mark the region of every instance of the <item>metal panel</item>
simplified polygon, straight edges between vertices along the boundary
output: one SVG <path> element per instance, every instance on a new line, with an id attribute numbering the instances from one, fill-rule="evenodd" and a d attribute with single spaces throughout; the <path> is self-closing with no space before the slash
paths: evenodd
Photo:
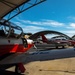
<path id="1" fill-rule="evenodd" d="M 0 3 L 0 18 L 4 18 L 2 17 L 11 11 L 18 7 L 22 4 L 30 0 L 1 0 Z"/>
<path id="2" fill-rule="evenodd" d="M 33 6 L 37 6 L 36 5 L 41 3 L 47 0 L 1 0 L 0 3 L 0 10 L 1 8 L 0 15 L 0 19 L 4 18 L 6 15 L 8 19 L 6 20 L 9 20 L 21 13 L 33 7 Z"/>

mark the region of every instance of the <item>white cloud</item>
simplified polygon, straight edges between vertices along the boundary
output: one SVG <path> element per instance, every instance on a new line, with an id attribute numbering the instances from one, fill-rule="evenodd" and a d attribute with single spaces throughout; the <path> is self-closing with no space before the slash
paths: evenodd
<path id="1" fill-rule="evenodd" d="M 71 36 L 75 35 L 75 30 L 66 30 L 62 31 L 59 31 L 69 36 L 69 37 L 73 37 Z"/>
<path id="2" fill-rule="evenodd" d="M 39 21 L 35 21 L 25 20 L 21 20 L 23 23 L 33 25 L 39 25 L 43 26 L 41 25 L 46 26 L 52 26 L 53 27 L 64 26 L 64 23 L 62 23 L 52 20 L 47 20 Z"/>
<path id="3" fill-rule="evenodd" d="M 58 27 L 58 28 L 63 26 L 65 29 L 61 31 L 58 31 L 67 35 L 70 36 L 70 37 L 73 36 L 75 34 L 75 30 L 74 30 L 75 29 L 75 23 L 67 23 L 67 24 L 63 23 L 54 20 L 41 20 L 41 21 L 20 20 L 18 22 L 15 22 L 18 25 L 21 26 L 23 28 L 24 32 L 28 33 L 28 32 L 31 32 L 31 33 L 36 33 L 36 32 L 43 31 L 43 30 L 52 30 L 52 29 L 49 29 L 50 26 L 52 26 L 52 27 Z M 48 28 L 45 27 L 48 26 Z M 67 29 L 69 29 L 68 31 Z M 56 29 L 59 30 L 59 29 Z M 67 28 L 67 29 L 66 28 Z M 66 30 L 65 30 L 66 29 Z"/>
<path id="4" fill-rule="evenodd" d="M 64 23 L 61 23 L 57 21 L 51 20 L 46 20 L 44 23 L 51 26 L 51 25 L 56 27 L 59 26 L 64 26 Z"/>
<path id="5" fill-rule="evenodd" d="M 65 28 L 71 29 L 75 29 L 75 23 L 71 23 Z"/>
<path id="6" fill-rule="evenodd" d="M 27 27 L 23 28 L 24 32 L 26 32 L 29 33 L 27 32 L 34 33 L 41 31 L 46 29 L 45 28 L 36 26 L 25 26 Z"/>
<path id="7" fill-rule="evenodd" d="M 43 27 L 33 26 L 25 26 L 27 27 L 23 28 L 24 32 L 28 32 L 26 33 L 30 32 L 28 33 L 34 33 L 45 30 L 49 30 Z M 65 31 L 61 30 L 63 31 L 57 31 L 63 33 L 69 36 L 69 37 L 73 37 L 71 36 L 75 35 L 75 30 L 63 30 Z M 52 37 L 52 34 L 51 35 Z M 53 34 L 53 36 L 54 36 L 54 35 Z"/>
<path id="8" fill-rule="evenodd" d="M 23 25 L 22 22 L 15 22 L 15 24 L 23 28 L 24 27 L 25 27 L 24 23 Z"/>
<path id="9" fill-rule="evenodd" d="M 69 25 L 73 28 L 75 28 L 75 23 L 72 23 Z"/>
<path id="10" fill-rule="evenodd" d="M 20 26 L 22 24 L 19 22 L 15 22 L 16 25 Z"/>

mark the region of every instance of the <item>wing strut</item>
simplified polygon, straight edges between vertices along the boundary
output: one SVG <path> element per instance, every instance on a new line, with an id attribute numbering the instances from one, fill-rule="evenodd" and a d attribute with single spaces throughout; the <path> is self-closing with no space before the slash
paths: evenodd
<path id="1" fill-rule="evenodd" d="M 6 20 L 10 20 L 19 14 L 35 6 L 47 0 L 33 0 L 35 1 L 31 0 L 29 1 L 28 2 L 23 4 L 19 7 L 18 7 L 7 15 L 3 17 L 6 18 L 8 19 Z M 11 6 L 11 8 L 12 8 L 12 7 Z"/>

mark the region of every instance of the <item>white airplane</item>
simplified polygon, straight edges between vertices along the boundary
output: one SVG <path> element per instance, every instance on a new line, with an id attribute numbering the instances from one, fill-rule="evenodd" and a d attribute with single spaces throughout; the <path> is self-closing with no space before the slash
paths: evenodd
<path id="1" fill-rule="evenodd" d="M 24 73 L 25 69 L 22 63 L 24 61 L 20 59 L 23 59 L 21 58 L 23 54 L 26 55 L 24 53 L 28 50 L 34 45 L 33 40 L 23 38 L 23 32 L 22 28 L 14 24 L 3 19 L 1 20 L 0 21 L 0 57 L 1 61 L 0 59 L 0 65 L 9 64 L 17 64 L 14 66 L 16 66 L 15 70 L 17 73 L 19 69 L 22 73 L 23 71 Z M 16 61 L 15 59 L 16 57 Z"/>
<path id="2" fill-rule="evenodd" d="M 23 62 L 25 62 L 24 60 L 27 55 L 28 54 L 25 54 L 27 51 L 28 50 L 33 46 L 34 46 L 33 40 L 23 38 L 23 32 L 22 28 L 8 21 L 10 20 L 14 17 L 23 12 L 24 11 L 28 10 L 28 9 L 33 7 L 37 5 L 38 4 L 42 3 L 43 2 L 47 0 L 1 0 L 0 3 L 0 10 L 1 8 L 0 15 L 0 70 L 4 70 L 3 66 L 5 67 L 6 64 L 8 68 L 9 63 L 10 65 L 12 64 L 16 66 L 15 68 L 15 72 L 19 72 L 23 73 L 25 71 L 25 67 L 23 66 Z M 6 15 L 7 20 L 3 19 L 3 17 L 4 19 Z"/>

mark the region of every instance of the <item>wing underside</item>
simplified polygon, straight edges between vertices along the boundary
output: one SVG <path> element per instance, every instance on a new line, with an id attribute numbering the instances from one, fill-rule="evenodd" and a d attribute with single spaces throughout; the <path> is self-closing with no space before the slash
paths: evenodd
<path id="1" fill-rule="evenodd" d="M 25 11 L 34 6 L 45 1 L 46 0 L 0 0 L 0 10 L 1 8 L 0 15 L 0 19 L 4 18 L 6 15 L 8 18 L 7 20 L 9 20 L 16 16 L 24 11 Z M 9 16 L 7 16 L 7 15 L 8 15 Z"/>

